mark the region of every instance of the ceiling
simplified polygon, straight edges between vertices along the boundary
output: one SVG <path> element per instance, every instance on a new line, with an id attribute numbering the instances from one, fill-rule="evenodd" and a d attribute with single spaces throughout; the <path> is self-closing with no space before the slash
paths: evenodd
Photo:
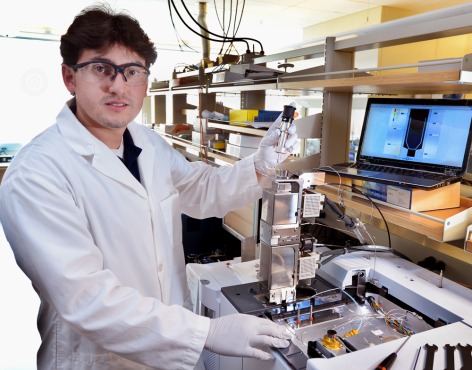
<path id="1" fill-rule="evenodd" d="M 209 30 L 219 34 L 229 27 L 229 34 L 233 34 L 234 24 L 240 21 L 237 37 L 247 37 L 256 39 L 264 44 L 266 53 L 281 50 L 291 44 L 296 45 L 302 41 L 303 28 L 350 14 L 368 10 L 380 6 L 398 7 L 416 12 L 422 12 L 469 2 L 457 0 L 280 0 L 184 0 L 189 12 L 197 19 L 199 2 L 205 2 L 207 7 L 206 21 Z M 96 2 L 88 0 L 0 0 L 0 35 L 58 39 L 65 31 L 75 15 L 83 8 Z M 175 29 L 170 18 L 168 0 L 106 0 L 115 8 L 129 10 L 139 21 L 160 49 L 186 50 L 186 44 L 195 49 L 200 49 L 201 39 L 186 28 L 173 10 L 172 17 Z M 186 12 L 182 4 L 182 0 L 172 0 L 186 22 L 195 29 L 198 29 Z M 250 47 L 255 47 L 255 43 Z"/>
<path id="2" fill-rule="evenodd" d="M 245 4 L 245 14 L 253 19 L 263 23 L 277 23 L 285 27 L 296 26 L 305 27 L 323 22 L 354 13 L 367 10 L 379 6 L 389 6 L 396 7 L 418 12 L 422 12 L 468 2 L 469 1 L 439 0 L 331 0 L 327 1 L 317 0 L 247 0 Z M 217 8 L 222 9 L 225 2 L 227 7 L 230 0 L 216 0 Z M 214 1 L 207 0 L 208 6 L 213 6 Z M 192 1 L 186 0 L 187 3 L 197 3 L 198 1 Z M 167 2 L 167 0 L 157 0 L 160 1 Z"/>

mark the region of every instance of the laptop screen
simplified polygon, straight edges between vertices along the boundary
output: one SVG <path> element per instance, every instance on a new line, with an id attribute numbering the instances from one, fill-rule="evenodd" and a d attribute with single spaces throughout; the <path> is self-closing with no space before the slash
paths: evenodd
<path id="1" fill-rule="evenodd" d="M 426 168 L 437 166 L 449 168 L 454 167 L 465 169 L 469 154 L 471 136 L 470 132 L 472 120 L 472 101 L 463 99 L 418 99 L 396 98 L 369 98 L 367 105 L 359 146 L 358 160 L 367 160 L 375 162 L 375 160 L 400 161 L 407 167 L 418 168 L 422 165 Z"/>

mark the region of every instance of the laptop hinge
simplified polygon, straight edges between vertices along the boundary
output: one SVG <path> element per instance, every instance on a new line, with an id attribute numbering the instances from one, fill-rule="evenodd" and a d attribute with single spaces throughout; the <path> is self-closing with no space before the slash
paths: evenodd
<path id="1" fill-rule="evenodd" d="M 456 170 L 446 169 L 444 173 L 449 176 L 455 176 L 457 175 L 459 171 Z"/>

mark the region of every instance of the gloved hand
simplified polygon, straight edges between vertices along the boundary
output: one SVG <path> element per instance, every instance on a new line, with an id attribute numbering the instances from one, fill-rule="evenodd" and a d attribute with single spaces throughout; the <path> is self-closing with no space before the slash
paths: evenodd
<path id="1" fill-rule="evenodd" d="M 229 356 L 242 357 L 250 357 L 265 360 L 274 359 L 271 355 L 263 349 L 265 347 L 266 351 L 270 347 L 284 348 L 289 346 L 289 340 L 292 336 L 284 327 L 273 322 L 267 319 L 245 314 L 232 314 L 211 320 L 209 333 L 204 347 L 209 350 L 218 354 Z"/>
<path id="2" fill-rule="evenodd" d="M 254 156 L 254 160 L 256 171 L 261 174 L 266 174 L 272 171 L 277 165 L 285 160 L 294 150 L 298 148 L 299 144 L 297 140 L 296 128 L 295 123 L 291 125 L 288 131 L 288 136 L 285 143 L 286 153 L 276 153 L 275 150 L 279 140 L 280 132 L 279 128 L 282 120 L 282 115 L 281 113 L 271 126 L 261 141 L 257 151 Z M 290 105 L 295 106 L 294 101 Z"/>

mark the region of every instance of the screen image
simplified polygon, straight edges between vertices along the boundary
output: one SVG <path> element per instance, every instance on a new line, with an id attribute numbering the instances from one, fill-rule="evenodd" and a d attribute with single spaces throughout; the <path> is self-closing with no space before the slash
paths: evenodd
<path id="1" fill-rule="evenodd" d="M 368 110 L 364 126 L 364 135 L 360 155 L 364 156 L 415 162 L 427 164 L 438 164 L 446 166 L 461 167 L 464 159 L 464 152 L 467 146 L 472 118 L 472 107 L 464 105 L 425 105 L 381 103 L 372 103 Z"/>

